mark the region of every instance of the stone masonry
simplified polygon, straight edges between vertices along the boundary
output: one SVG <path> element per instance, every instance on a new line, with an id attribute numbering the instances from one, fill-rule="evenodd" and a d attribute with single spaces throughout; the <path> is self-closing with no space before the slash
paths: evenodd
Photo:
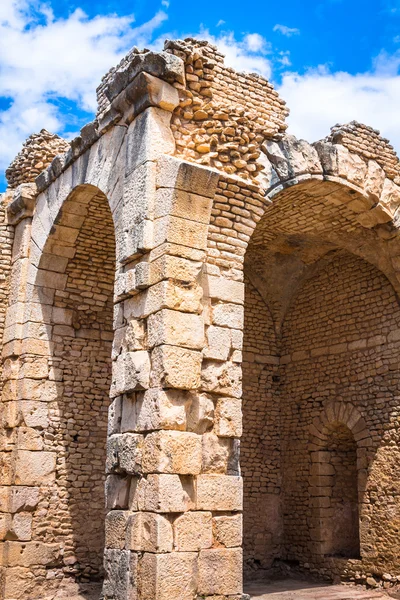
<path id="1" fill-rule="evenodd" d="M 400 581 L 400 479 L 398 475 L 400 431 L 400 308 L 399 161 L 391 145 L 373 129 L 357 123 L 334 127 L 325 139 L 311 144 L 287 134 L 285 103 L 266 79 L 227 68 L 219 51 L 208 43 L 190 39 L 166 42 L 162 52 L 132 50 L 100 83 L 97 116 L 69 143 L 43 130 L 30 138 L 7 172 L 9 188 L 0 201 L 0 327 L 2 346 L 0 461 L 0 598 L 4 600 L 50 600 L 66 586 L 102 582 L 101 600 L 243 600 L 243 575 L 252 581 L 288 571 L 388 588 Z"/>

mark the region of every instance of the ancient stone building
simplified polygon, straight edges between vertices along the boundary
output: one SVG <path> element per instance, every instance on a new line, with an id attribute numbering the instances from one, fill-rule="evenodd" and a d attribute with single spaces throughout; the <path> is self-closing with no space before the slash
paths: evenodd
<path id="1" fill-rule="evenodd" d="M 81 582 L 104 579 L 103 600 L 233 600 L 242 598 L 242 574 L 253 579 L 291 567 L 312 575 L 389 586 L 400 576 L 400 304 L 400 167 L 394 149 L 375 130 L 357 123 L 334 127 L 327 138 L 312 144 L 286 134 L 287 109 L 271 84 L 259 76 L 240 74 L 224 66 L 223 57 L 208 43 L 190 40 L 167 42 L 162 53 L 133 51 L 105 76 L 98 90 L 98 115 L 70 144 L 44 131 L 30 139 L 7 173 L 10 186 L 0 204 L 0 325 L 2 341 L 0 528 L 1 599 L 10 600 L 51 598 L 69 578 Z"/>

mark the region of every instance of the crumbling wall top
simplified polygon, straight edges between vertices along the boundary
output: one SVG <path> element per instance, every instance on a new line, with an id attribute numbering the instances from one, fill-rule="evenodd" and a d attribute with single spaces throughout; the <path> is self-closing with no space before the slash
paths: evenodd
<path id="1" fill-rule="evenodd" d="M 381 166 L 388 178 L 395 180 L 397 184 L 400 183 L 400 165 L 399 158 L 389 140 L 381 136 L 379 131 L 356 121 L 349 122 L 351 123 L 341 125 L 337 124 L 331 128 L 331 133 L 324 140 L 336 144 L 340 144 L 346 147 L 351 151 L 368 160 L 374 160 Z"/>
<path id="2" fill-rule="evenodd" d="M 10 165 L 6 171 L 6 177 L 10 188 L 14 189 L 22 183 L 27 183 L 34 182 L 36 178 L 52 161 L 56 155 L 66 152 L 69 148 L 69 144 L 66 140 L 55 134 L 51 133 L 44 128 L 38 133 L 32 134 L 24 143 L 21 150 Z"/>

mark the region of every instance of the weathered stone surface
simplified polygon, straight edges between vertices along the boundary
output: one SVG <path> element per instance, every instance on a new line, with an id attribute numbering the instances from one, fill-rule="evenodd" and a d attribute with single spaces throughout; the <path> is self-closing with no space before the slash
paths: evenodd
<path id="1" fill-rule="evenodd" d="M 102 593 L 104 600 L 138 600 L 137 587 L 138 555 L 128 550 L 112 549 L 106 549 L 104 553 L 104 562 L 105 578 L 103 586 Z"/>
<path id="2" fill-rule="evenodd" d="M 161 431 L 149 434 L 145 438 L 143 449 L 143 471 L 146 473 L 175 473 L 183 475 L 195 475 L 200 473 L 202 465 L 202 437 L 194 433 L 175 431 Z"/>
<path id="3" fill-rule="evenodd" d="M 197 509 L 201 510 L 222 511 L 242 510 L 242 479 L 236 476 L 220 475 L 201 475 L 197 477 Z"/>
<path id="4" fill-rule="evenodd" d="M 236 594 L 242 592 L 242 552 L 239 547 L 234 549 L 217 549 L 201 550 L 199 557 L 199 593 L 207 595 L 216 594 Z"/>
<path id="5" fill-rule="evenodd" d="M 180 552 L 185 551 L 197 551 L 206 548 L 212 547 L 212 516 L 210 512 L 190 511 L 177 518 L 174 522 L 174 549 Z"/>
<path id="6" fill-rule="evenodd" d="M 196 351 L 169 345 L 163 345 L 155 348 L 151 354 L 152 368 L 150 383 L 153 387 L 161 385 L 167 388 L 190 389 L 197 389 L 200 383 L 201 357 L 201 353 Z"/>
<path id="7" fill-rule="evenodd" d="M 169 513 L 184 512 L 195 507 L 195 499 L 193 486 L 190 480 L 175 475 L 163 474 L 151 474 L 140 482 L 137 494 L 138 505 L 140 510 L 164 513 Z"/>
<path id="8" fill-rule="evenodd" d="M 242 530 L 243 526 L 242 521 L 242 514 L 232 515 L 215 516 L 212 522 L 214 539 L 215 539 L 217 543 L 229 548 L 230 547 L 239 547 L 242 543 Z"/>
<path id="9" fill-rule="evenodd" d="M 171 552 L 173 547 L 173 533 L 172 526 L 168 519 L 158 514 L 145 512 L 135 513 L 130 515 L 126 535 L 126 547 L 132 550 L 143 552 L 161 553 L 166 552 Z"/>
<path id="10" fill-rule="evenodd" d="M 204 345 L 204 326 L 202 316 L 164 309 L 150 316 L 148 320 L 148 342 L 150 346 L 165 344 L 173 345 L 193 349 L 202 349 Z"/>
<path id="11" fill-rule="evenodd" d="M 111 397 L 115 397 L 125 393 L 140 389 L 146 389 L 149 387 L 150 369 L 150 359 L 148 351 L 137 351 L 135 352 L 126 352 L 120 355 L 113 363 L 113 376 L 110 393 Z"/>
<path id="12" fill-rule="evenodd" d="M 139 569 L 139 587 L 141 600 L 153 600 L 156 598 L 160 600 L 192 600 L 197 590 L 197 553 L 193 552 L 175 552 L 167 554 L 153 554 L 145 553 L 140 562 Z"/>
<path id="13" fill-rule="evenodd" d="M 125 396 L 123 400 L 121 431 L 137 431 L 142 432 L 160 429 L 185 430 L 187 421 L 187 412 L 193 401 L 190 393 L 180 390 L 164 390 L 157 388 L 148 390 L 136 394 Z"/>

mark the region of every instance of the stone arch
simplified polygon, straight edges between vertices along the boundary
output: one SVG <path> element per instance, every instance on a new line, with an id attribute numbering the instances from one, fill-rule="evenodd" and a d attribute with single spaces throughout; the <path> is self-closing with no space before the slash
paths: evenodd
<path id="1" fill-rule="evenodd" d="M 21 303 L 22 315 L 17 317 L 21 345 L 19 355 L 14 359 L 18 364 L 17 399 L 21 416 L 15 483 L 35 496 L 35 502 L 30 509 L 31 532 L 26 552 L 30 552 L 31 543 L 37 548 L 37 554 L 29 559 L 42 565 L 35 578 L 25 581 L 24 593 L 28 593 L 31 585 L 45 595 L 70 580 L 83 595 L 90 592 L 86 585 L 101 581 L 103 574 L 105 499 L 104 495 L 107 429 L 110 386 L 112 382 L 113 294 L 116 271 L 115 229 L 109 203 L 104 193 L 93 185 L 84 184 L 76 187 L 66 196 L 57 212 L 51 201 L 52 191 L 40 196 L 33 222 L 23 267 L 26 271 L 26 301 Z M 52 577 L 45 577 L 50 564 Z M 22 222 L 29 231 L 29 222 Z"/>
<path id="2" fill-rule="evenodd" d="M 328 556 L 355 559 L 359 559 L 361 554 L 360 535 L 360 522 L 362 502 L 366 479 L 366 471 L 360 468 L 359 446 L 370 445 L 370 434 L 367 424 L 357 408 L 349 402 L 333 401 L 327 403 L 320 417 L 315 417 L 310 427 L 310 456 L 311 462 L 309 479 L 311 508 L 310 533 L 313 544 L 313 553 Z"/>
<path id="3" fill-rule="evenodd" d="M 286 135 L 281 142 L 264 142 L 262 159 L 265 167 L 262 194 L 259 187 L 231 176 L 220 175 L 211 218 L 208 238 L 206 288 L 212 314 L 235 314 L 235 318 L 220 324 L 236 329 L 242 328 L 243 278 L 250 280 L 266 305 L 264 311 L 272 313 L 278 340 L 282 335 L 282 325 L 299 290 L 335 257 L 356 256 L 377 268 L 389 281 L 396 294 L 399 290 L 398 259 L 400 248 L 396 220 L 400 197 L 398 186 L 375 161 L 362 158 L 341 145 L 323 142 L 312 145 Z M 236 362 L 236 349 L 232 343 L 227 353 L 228 359 L 220 372 L 230 377 L 232 382 L 240 379 L 240 370 Z M 242 445 L 242 457 L 251 455 L 252 450 L 246 447 L 249 417 L 245 409 Z M 264 273 L 256 267 L 270 261 L 275 253 L 281 257 Z M 287 357 L 278 352 L 274 357 L 276 364 L 284 366 Z M 321 569 L 322 574 L 338 572 L 332 565 L 326 567 L 327 562 Z M 243 361 L 247 354 L 254 356 L 253 348 L 246 347 L 246 330 Z M 274 374 L 278 390 L 280 385 L 280 374 Z M 385 343 L 390 344 L 397 334 L 392 333 Z M 203 370 L 208 371 L 208 361 L 203 359 Z M 245 493 L 246 500 L 246 465 L 244 465 Z M 266 247 L 272 248 L 268 256 L 263 252 Z M 243 374 L 245 395 L 247 373 Z M 257 575 L 250 568 L 251 578 Z M 246 328 L 246 297 L 244 323 Z M 362 480 L 365 485 L 365 466 Z M 274 566 L 273 555 L 269 566 Z M 267 562 L 260 567 L 269 568 Z"/>

